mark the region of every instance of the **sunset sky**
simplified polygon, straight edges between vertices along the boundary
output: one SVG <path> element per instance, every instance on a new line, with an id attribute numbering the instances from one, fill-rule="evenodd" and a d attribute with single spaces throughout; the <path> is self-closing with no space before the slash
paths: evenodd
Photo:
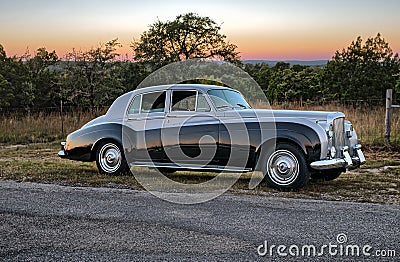
<path id="1" fill-rule="evenodd" d="M 157 20 L 173 20 L 177 15 L 189 12 L 194 12 L 202 16 L 208 16 L 221 25 L 223 33 L 228 37 L 229 41 L 237 45 L 242 59 L 293 60 L 305 60 L 330 59 L 336 50 L 346 47 L 360 34 L 364 39 L 374 36 L 379 32 L 388 41 L 395 52 L 400 52 L 400 1 L 396 0 L 288 0 L 270 0 L 259 1 L 253 0 L 229 1 L 207 0 L 195 1 L 155 0 L 149 1 L 127 0 L 24 0 L 0 0 L 0 42 L 4 47 L 8 55 L 22 55 L 28 48 L 32 54 L 37 48 L 44 47 L 48 50 L 55 50 L 60 57 L 73 48 L 85 50 L 118 37 L 123 46 L 118 52 L 132 56 L 132 51 L 129 46 L 131 41 L 139 38 L 141 33 Z"/>

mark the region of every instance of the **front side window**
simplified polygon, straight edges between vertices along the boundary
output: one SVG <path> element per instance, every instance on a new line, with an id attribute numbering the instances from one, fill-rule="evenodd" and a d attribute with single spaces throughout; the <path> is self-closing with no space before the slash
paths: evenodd
<path id="1" fill-rule="evenodd" d="M 197 91 L 179 90 L 174 90 L 172 93 L 171 107 L 171 111 L 190 111 L 205 112 L 209 112 L 211 109 L 204 95 Z"/>
<path id="2" fill-rule="evenodd" d="M 195 91 L 183 91 L 177 90 L 179 91 L 173 91 L 172 94 L 172 98 L 171 111 L 195 111 L 196 107 L 196 102 L 197 92 Z"/>

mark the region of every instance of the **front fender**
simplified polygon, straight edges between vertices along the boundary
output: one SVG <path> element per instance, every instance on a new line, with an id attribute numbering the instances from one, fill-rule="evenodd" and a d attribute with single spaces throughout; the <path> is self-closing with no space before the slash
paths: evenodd
<path id="1" fill-rule="evenodd" d="M 325 132 L 322 127 L 317 124 L 306 119 L 287 118 L 281 119 L 275 119 L 276 123 L 276 142 L 289 142 L 299 146 L 307 157 L 307 161 L 310 162 L 322 159 L 327 153 L 328 141 Z M 261 147 L 265 144 L 272 141 L 262 141 L 256 152 L 260 152 Z"/>

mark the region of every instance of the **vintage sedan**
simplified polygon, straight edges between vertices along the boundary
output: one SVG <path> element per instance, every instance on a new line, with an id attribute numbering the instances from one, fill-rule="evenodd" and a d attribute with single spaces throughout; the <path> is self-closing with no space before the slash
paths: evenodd
<path id="1" fill-rule="evenodd" d="M 336 178 L 348 169 L 356 168 L 366 162 L 355 131 L 351 123 L 345 119 L 345 114 L 338 112 L 327 112 L 280 110 L 256 110 L 251 108 L 240 92 L 230 88 L 210 85 L 190 84 L 178 84 L 141 88 L 125 94 L 116 99 L 105 115 L 98 117 L 67 136 L 66 142 L 62 142 L 62 150 L 57 154 L 62 158 L 83 161 L 95 161 L 100 173 L 112 175 L 129 172 L 131 166 L 145 166 L 157 169 L 164 173 L 180 170 L 207 171 L 226 171 L 239 172 L 262 171 L 265 180 L 270 186 L 284 190 L 296 189 L 305 186 L 310 177 L 331 180 Z"/>

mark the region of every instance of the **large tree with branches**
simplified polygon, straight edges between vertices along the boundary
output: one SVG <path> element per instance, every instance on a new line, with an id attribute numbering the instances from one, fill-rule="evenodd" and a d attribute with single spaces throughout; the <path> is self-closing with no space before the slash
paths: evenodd
<path id="1" fill-rule="evenodd" d="M 154 66 L 159 67 L 172 62 L 195 58 L 200 58 L 221 60 L 225 60 L 231 62 L 235 62 L 239 61 L 237 46 L 227 41 L 226 36 L 220 33 L 221 28 L 218 24 L 208 17 L 202 17 L 193 13 L 187 13 L 176 17 L 175 20 L 166 22 L 158 21 L 151 25 L 148 30 L 142 33 L 139 40 L 133 41 L 132 46 L 134 53 L 134 60 L 141 62 L 151 62 Z"/>

